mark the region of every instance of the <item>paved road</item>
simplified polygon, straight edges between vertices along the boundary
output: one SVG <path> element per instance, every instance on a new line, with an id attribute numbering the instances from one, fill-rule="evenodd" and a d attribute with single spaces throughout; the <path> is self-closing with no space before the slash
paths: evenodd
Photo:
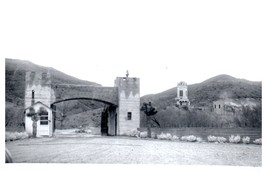
<path id="1" fill-rule="evenodd" d="M 15 163 L 27 162 L 32 163 L 73 163 L 122 164 L 169 164 L 192 165 L 228 165 L 251 166 L 261 166 L 262 162 L 262 146 L 250 144 L 251 145 L 224 143 L 226 144 L 204 143 L 195 143 L 167 141 L 153 140 L 143 140 L 134 138 L 112 137 L 99 137 L 53 138 L 41 138 L 22 140 L 11 142 L 6 142 L 6 146 L 10 151 L 13 157 Z"/>

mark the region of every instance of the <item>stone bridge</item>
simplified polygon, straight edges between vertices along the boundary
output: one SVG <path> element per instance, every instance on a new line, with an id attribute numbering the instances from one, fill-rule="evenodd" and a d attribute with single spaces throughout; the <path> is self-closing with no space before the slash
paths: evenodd
<path id="1" fill-rule="evenodd" d="M 80 85 L 60 84 L 55 84 L 57 85 L 52 85 L 52 89 L 54 90 L 55 100 L 52 104 L 61 103 L 59 102 L 65 101 L 79 99 L 85 99 L 97 101 L 105 103 L 109 105 L 119 106 L 118 105 L 118 88 L 116 87 L 112 87 L 92 86 Z"/>

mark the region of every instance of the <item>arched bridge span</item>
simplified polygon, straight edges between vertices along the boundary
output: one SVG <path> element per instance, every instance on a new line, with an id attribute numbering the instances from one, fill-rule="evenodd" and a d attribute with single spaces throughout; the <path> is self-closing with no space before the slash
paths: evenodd
<path id="1" fill-rule="evenodd" d="M 105 103 L 111 105 L 118 106 L 118 88 L 116 87 L 108 87 L 96 86 L 76 85 L 56 84 L 57 85 L 52 85 L 52 88 L 54 92 L 54 96 L 55 98 L 53 103 L 51 104 L 55 104 L 61 102 L 70 100 L 83 99 L 93 100 Z"/>

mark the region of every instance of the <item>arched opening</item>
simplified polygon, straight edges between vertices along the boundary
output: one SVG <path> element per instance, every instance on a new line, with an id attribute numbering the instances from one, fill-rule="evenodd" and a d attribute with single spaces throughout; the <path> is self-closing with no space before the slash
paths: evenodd
<path id="1" fill-rule="evenodd" d="M 53 115 L 54 123 L 53 130 L 56 134 L 63 130 L 71 130 L 71 132 L 89 133 L 95 135 L 117 135 L 117 117 L 116 112 L 117 106 L 111 103 L 100 99 L 88 98 L 66 98 L 68 99 L 59 100 L 51 104 L 51 108 L 53 109 Z"/>

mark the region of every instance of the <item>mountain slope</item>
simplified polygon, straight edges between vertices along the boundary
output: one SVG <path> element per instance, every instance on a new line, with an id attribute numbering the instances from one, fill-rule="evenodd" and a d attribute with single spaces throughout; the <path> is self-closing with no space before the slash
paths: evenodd
<path id="1" fill-rule="evenodd" d="M 6 78 L 5 76 L 6 82 L 6 101 L 14 103 L 18 105 L 23 105 L 24 101 L 25 81 L 25 75 L 26 71 L 50 72 L 52 77 L 52 83 L 55 84 L 59 84 L 63 83 L 70 84 L 80 84 L 91 85 L 95 85 L 99 86 L 99 84 L 92 82 L 81 80 L 63 73 L 55 69 L 48 67 L 40 66 L 32 63 L 28 61 L 12 59 L 6 59 Z"/>
<path id="2" fill-rule="evenodd" d="M 242 79 L 238 79 L 227 75 L 218 75 L 202 82 L 197 84 L 188 85 L 188 95 L 192 106 L 203 106 L 210 107 L 213 101 L 215 101 L 221 98 L 246 99 L 250 98 L 251 99 L 255 99 L 260 101 L 262 96 L 262 89 L 261 82 L 255 82 Z M 160 109 L 166 109 L 166 107 L 175 105 L 175 98 L 177 95 L 177 88 L 175 87 L 160 93 L 152 95 L 146 95 L 141 98 L 141 102 L 151 100 L 156 107 Z"/>

